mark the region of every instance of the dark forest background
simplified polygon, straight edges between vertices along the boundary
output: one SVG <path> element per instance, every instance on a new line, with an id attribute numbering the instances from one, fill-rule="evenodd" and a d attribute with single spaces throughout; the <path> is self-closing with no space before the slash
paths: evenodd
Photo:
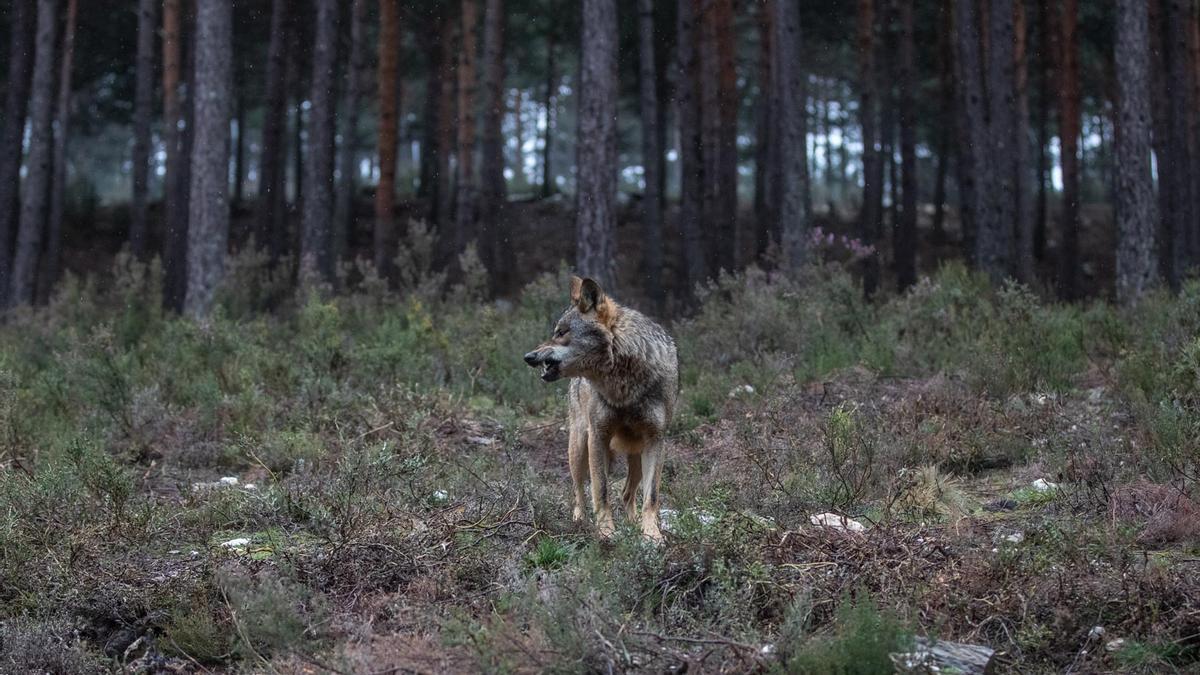
<path id="1" fill-rule="evenodd" d="M 436 234 L 430 264 L 457 277 L 465 266 L 486 269 L 492 294 L 506 295 L 562 259 L 664 312 L 683 308 L 697 282 L 753 263 L 786 268 L 829 254 L 852 260 L 866 292 L 906 287 L 947 258 L 963 258 L 998 281 L 1008 276 L 1066 299 L 1098 296 L 1132 300 L 1161 279 L 1176 287 L 1200 254 L 1200 20 L 1191 0 L 818 1 L 724 0 L 548 2 L 544 0 L 238 0 L 155 0 L 91 3 L 72 0 L 1 2 L 8 42 L 0 50 L 4 102 L 0 175 L 0 295 L 8 307 L 46 300 L 65 270 L 84 275 L 100 269 L 123 246 L 142 259 L 161 258 L 167 307 L 204 315 L 222 278 L 226 253 L 257 250 L 300 283 L 317 278 L 346 287 L 361 279 L 364 260 L 395 283 L 398 247 L 416 221 Z"/>

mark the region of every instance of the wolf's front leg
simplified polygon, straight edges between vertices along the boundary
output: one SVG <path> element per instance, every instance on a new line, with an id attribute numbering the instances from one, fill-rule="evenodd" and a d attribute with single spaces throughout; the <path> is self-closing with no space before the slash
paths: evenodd
<path id="1" fill-rule="evenodd" d="M 642 487 L 643 497 L 642 520 L 642 530 L 643 536 L 656 542 L 660 542 L 664 539 L 659 526 L 659 496 L 662 471 L 665 460 L 665 443 L 659 439 L 645 446 L 642 455 Z"/>
<path id="2" fill-rule="evenodd" d="M 574 495 L 573 518 L 574 522 L 582 522 L 585 516 L 585 484 L 589 471 L 588 434 L 586 426 L 580 425 L 572 421 L 569 433 L 569 463 Z"/>
<path id="3" fill-rule="evenodd" d="M 604 538 L 609 538 L 614 534 L 615 529 L 612 512 L 608 500 L 608 465 L 610 436 L 593 426 L 588 432 L 588 461 L 590 472 L 592 498 L 597 530 L 600 536 Z"/>

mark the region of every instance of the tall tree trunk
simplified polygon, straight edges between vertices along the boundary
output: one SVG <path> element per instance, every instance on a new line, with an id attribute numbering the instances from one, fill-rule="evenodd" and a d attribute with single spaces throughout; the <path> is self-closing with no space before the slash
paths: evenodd
<path id="1" fill-rule="evenodd" d="M 301 278 L 317 273 L 326 281 L 334 279 L 334 263 L 332 246 L 333 192 L 335 141 L 335 112 L 334 77 L 336 66 L 338 9 L 336 0 L 316 0 L 314 4 L 316 12 L 316 32 L 314 41 L 311 100 L 307 130 L 309 156 L 305 165 L 304 180 L 305 208 L 302 214 L 302 230 L 300 254 Z"/>
<path id="2" fill-rule="evenodd" d="M 380 28 L 377 81 L 379 114 L 378 147 L 380 174 L 374 198 L 375 222 L 373 241 L 373 258 L 376 269 L 381 273 L 385 272 L 388 261 L 387 236 L 394 228 L 395 183 L 397 159 L 398 109 L 397 80 L 400 40 L 397 0 L 380 0 Z"/>
<path id="3" fill-rule="evenodd" d="M 47 199 L 52 167 L 55 67 L 57 59 L 55 52 L 60 4 L 55 0 L 37 0 L 37 29 L 34 47 L 34 61 L 29 114 L 30 118 L 29 151 L 26 166 L 27 172 L 22 187 L 19 222 L 8 301 L 13 307 L 33 303 L 37 270 L 47 218 Z"/>
<path id="4" fill-rule="evenodd" d="M 1034 248 L 1034 208 L 1030 159 L 1030 122 L 1028 72 L 1028 30 L 1024 0 L 1018 0 L 1014 4 L 1014 23 L 1015 43 L 1014 54 L 1016 110 L 1015 134 L 1014 185 L 1016 200 L 1015 255 L 1015 277 L 1024 284 L 1032 284 L 1035 279 Z"/>
<path id="5" fill-rule="evenodd" d="M 664 306 L 662 279 L 662 197 L 660 191 L 660 178 L 663 168 L 662 152 L 658 144 L 658 128 L 657 71 L 655 67 L 655 33 L 653 0 L 639 0 L 639 74 L 643 177 L 644 183 L 642 248 L 643 252 L 643 274 L 646 281 L 646 291 L 657 312 L 662 313 Z"/>
<path id="6" fill-rule="evenodd" d="M 436 221 L 436 207 L 438 195 L 437 175 L 438 171 L 439 153 L 437 134 L 440 122 L 438 115 L 440 98 L 443 84 L 440 78 L 441 72 L 441 54 L 440 31 L 428 30 L 418 32 L 416 36 L 421 50 L 427 57 L 427 71 L 425 83 L 425 96 L 422 113 L 422 134 L 420 144 L 420 171 L 417 197 L 427 200 L 427 212 L 429 220 Z"/>
<path id="7" fill-rule="evenodd" d="M 738 243 L 736 184 L 736 77 L 734 66 L 734 54 L 731 0 L 700 0 L 700 45 L 699 49 L 701 141 L 703 164 L 703 206 L 701 218 L 709 262 L 714 269 L 733 270 L 737 262 L 734 258 Z"/>
<path id="8" fill-rule="evenodd" d="M 229 231 L 229 203 L 230 105 L 232 90 L 232 10 L 230 0 L 196 0 L 196 38 L 194 90 L 192 95 L 194 132 L 190 171 L 187 290 L 185 304 L 185 313 L 196 318 L 206 317 L 211 309 L 215 291 L 222 279 Z"/>
<path id="9" fill-rule="evenodd" d="M 1016 178 L 1021 168 L 1017 164 L 1020 153 L 1017 145 L 1024 140 L 1017 135 L 1017 112 L 1014 49 L 1015 45 L 1014 0 L 989 0 L 987 23 L 987 99 L 989 138 L 987 160 L 995 167 L 986 193 L 988 216 L 980 222 L 976 231 L 976 265 L 996 283 L 1011 274 L 1011 256 L 1014 227 L 1018 217 L 1017 206 L 1019 202 Z"/>
<path id="10" fill-rule="evenodd" d="M 290 0 L 273 0 L 270 24 L 270 38 L 267 55 L 266 74 L 266 93 L 262 129 L 255 239 L 258 249 L 269 249 L 271 262 L 276 263 L 286 248 L 286 177 L 287 69 L 286 62 L 291 23 L 288 19 L 290 8 Z"/>
<path id="11" fill-rule="evenodd" d="M 1142 0 L 1118 0 L 1117 10 L 1115 60 L 1118 91 L 1118 112 L 1115 202 L 1118 235 L 1116 257 L 1116 294 L 1119 303 L 1127 305 L 1136 303 L 1156 282 L 1155 235 L 1157 217 L 1151 166 L 1151 139 L 1149 30 L 1147 4 Z"/>
<path id="12" fill-rule="evenodd" d="M 976 258 L 979 247 L 974 243 L 983 229 L 995 232 L 994 215 L 988 207 L 988 191 L 993 183 L 986 105 L 984 94 L 981 58 L 981 36 L 975 2 L 957 2 L 955 16 L 957 88 L 959 101 L 958 110 L 960 137 L 959 151 L 960 171 L 959 187 L 964 225 L 964 249 Z"/>
<path id="13" fill-rule="evenodd" d="M 1039 78 L 1039 108 L 1037 138 L 1037 154 L 1036 171 L 1037 192 L 1033 233 L 1033 254 L 1036 262 L 1045 261 L 1046 251 L 1048 208 L 1048 195 L 1050 188 L 1050 161 L 1048 149 L 1050 138 L 1050 125 L 1053 107 L 1053 97 L 1051 91 L 1053 65 L 1056 59 L 1053 55 L 1053 50 L 1055 29 L 1052 25 L 1052 13 L 1049 7 L 1050 0 L 1036 0 L 1038 12 L 1039 48 L 1040 73 Z"/>
<path id="14" fill-rule="evenodd" d="M 758 80 L 759 94 L 756 103 L 756 128 L 754 210 L 756 223 L 753 258 L 757 259 L 765 254 L 769 246 L 776 202 L 773 189 L 777 184 L 777 152 L 774 121 L 776 96 L 772 71 L 773 0 L 763 0 L 758 6 L 759 57 Z"/>
<path id="15" fill-rule="evenodd" d="M 496 291 L 507 291 L 509 279 L 509 238 L 505 210 L 507 199 L 502 123 L 506 108 L 505 85 L 505 8 L 503 0 L 486 0 L 485 9 L 483 45 L 484 49 L 482 100 L 479 225 L 481 257 L 492 278 Z"/>
<path id="16" fill-rule="evenodd" d="M 900 0 L 899 10 L 901 33 L 900 56 L 901 72 L 899 88 L 900 145 L 902 169 L 902 204 L 901 217 L 894 248 L 895 269 L 898 289 L 903 291 L 916 282 L 917 218 L 917 194 L 918 184 L 916 150 L 916 112 L 914 91 L 916 80 L 916 67 L 914 37 L 913 0 Z"/>
<path id="17" fill-rule="evenodd" d="M 863 244 L 876 247 L 876 252 L 863 260 L 863 277 L 864 293 L 869 297 L 878 289 L 880 272 L 878 247 L 882 225 L 883 163 L 877 145 L 877 108 L 879 96 L 875 60 L 875 41 L 876 21 L 874 0 L 857 0 L 857 46 L 858 52 L 860 101 L 859 112 L 862 129 L 863 157 L 863 201 L 859 218 L 859 237 Z"/>
<path id="18" fill-rule="evenodd" d="M 554 124 L 557 117 L 555 110 L 557 98 L 555 94 L 558 86 L 558 78 L 556 66 L 556 46 L 555 34 L 552 30 L 547 36 L 547 42 L 546 46 L 547 58 L 545 69 L 546 79 L 545 83 L 543 107 L 546 115 L 546 120 L 542 143 L 542 165 L 541 194 L 542 198 L 547 198 L 553 195 L 555 190 L 552 167 L 552 144 Z"/>
<path id="19" fill-rule="evenodd" d="M 677 224 L 683 239 L 683 257 L 684 283 L 689 297 L 698 285 L 705 280 L 707 267 L 701 227 L 701 203 L 703 195 L 703 160 L 701 150 L 701 127 L 698 77 L 697 22 L 698 0 L 677 0 L 677 47 L 676 98 L 680 139 L 680 203 Z"/>
<path id="20" fill-rule="evenodd" d="M 1188 61 L 1188 21 L 1191 17 L 1190 4 L 1187 0 L 1163 0 L 1163 36 L 1161 41 L 1166 69 L 1164 80 L 1167 106 L 1168 142 L 1166 155 L 1160 163 L 1164 189 L 1168 192 L 1171 206 L 1166 215 L 1167 237 L 1163 242 L 1168 252 L 1167 276 L 1172 288 L 1178 289 L 1189 267 L 1189 231 L 1194 225 L 1197 215 L 1193 176 L 1194 157 L 1191 135 L 1192 102 L 1191 70 Z"/>
<path id="21" fill-rule="evenodd" d="M 78 11 L 78 0 L 68 0 L 61 43 L 57 100 L 55 106 L 54 139 L 49 210 L 44 254 L 41 261 L 37 297 L 42 303 L 48 299 L 60 275 L 65 199 L 67 176 L 67 151 L 71 106 L 72 72 L 74 60 L 76 27 Z"/>
<path id="22" fill-rule="evenodd" d="M 953 31 L 952 7 L 954 0 L 943 0 L 939 7 L 940 28 L 937 39 L 938 43 L 940 115 L 936 144 L 937 163 L 934 192 L 934 211 L 932 225 L 933 241 L 940 243 L 946 241 L 945 219 L 947 192 L 946 187 L 951 150 L 951 142 L 954 125 L 954 89 L 952 37 Z"/>
<path id="23" fill-rule="evenodd" d="M 478 24 L 478 0 L 461 0 L 461 47 L 459 51 L 458 78 L 458 97 L 457 156 L 455 214 L 456 230 L 455 234 L 456 250 L 462 251 L 468 244 L 476 239 L 476 184 L 475 167 L 477 68 L 478 46 L 477 32 Z"/>
<path id="24" fill-rule="evenodd" d="M 162 261 L 164 276 L 164 307 L 176 311 L 182 311 L 186 286 L 187 215 L 186 202 L 184 137 L 181 127 L 184 115 L 179 92 L 183 76 L 183 15 L 182 0 L 163 0 L 163 101 L 166 154 L 166 171 L 164 179 L 163 200 L 164 234 L 162 244 Z"/>
<path id="25" fill-rule="evenodd" d="M 453 173 L 451 161 L 455 150 L 457 112 L 456 107 L 457 93 L 455 84 L 456 58 L 457 50 L 455 16 L 448 12 L 442 19 L 440 33 L 441 52 L 439 62 L 440 95 L 438 105 L 438 148 L 437 197 L 434 201 L 436 205 L 435 220 L 442 232 L 443 248 L 450 249 L 456 240 L 451 230 L 453 213 L 454 197 Z"/>
<path id="26" fill-rule="evenodd" d="M 772 60 L 771 69 L 778 98 L 776 121 L 779 152 L 778 214 L 782 260 L 789 270 L 795 272 L 805 263 L 807 255 L 807 231 L 809 215 L 805 208 L 805 195 L 808 178 L 807 174 L 803 72 L 800 66 L 801 31 L 798 3 L 784 0 L 772 2 L 773 19 Z"/>
<path id="27" fill-rule="evenodd" d="M 150 155 L 152 140 L 151 125 L 153 113 L 154 40 L 156 33 L 156 0 L 138 0 L 138 32 L 135 83 L 134 126 L 135 136 L 132 157 L 133 188 L 131 206 L 131 221 L 129 240 L 131 252 L 140 259 L 145 257 L 147 241 L 150 163 Z"/>
<path id="28" fill-rule="evenodd" d="M 17 199 L 20 186 L 21 148 L 24 134 L 33 67 L 33 50 L 31 46 L 36 18 L 35 6 L 26 2 L 12 3 L 10 11 L 10 35 L 3 129 L 0 133 L 0 141 L 9 151 L 0 154 L 0 309 L 6 307 L 11 276 L 12 250 L 14 226 L 17 221 Z"/>
<path id="29" fill-rule="evenodd" d="M 592 277 L 604 288 L 611 288 L 615 282 L 616 179 L 617 169 L 616 143 L 618 30 L 616 0 L 582 0 L 582 28 L 577 151 L 577 194 L 576 217 L 577 249 L 576 264 L 582 274 Z"/>
<path id="30" fill-rule="evenodd" d="M 367 44 L 365 36 L 368 0 L 354 0 L 351 9 L 349 32 L 350 46 L 346 77 L 347 85 L 343 93 L 341 125 L 342 141 L 339 158 L 339 172 L 334 214 L 333 254 L 336 261 L 347 257 L 355 222 L 355 204 L 358 151 L 358 129 L 359 109 L 363 96 L 363 75 L 366 67 L 367 53 Z"/>
<path id="31" fill-rule="evenodd" d="M 733 0 L 716 0 L 714 23 L 717 33 L 717 52 L 719 63 L 718 95 L 719 117 L 717 177 L 719 198 L 717 214 L 721 245 L 717 257 L 719 266 L 732 271 L 740 265 L 739 253 L 743 247 L 743 234 L 738 222 L 738 176 L 737 172 L 738 154 L 737 144 L 738 98 L 735 56 L 735 38 L 737 34 L 734 24 Z M 803 105 L 803 79 L 800 78 L 800 101 Z M 806 120 L 802 106 L 800 121 L 803 126 Z M 807 197 L 807 183 L 805 183 L 805 194 Z"/>
<path id="32" fill-rule="evenodd" d="M 1061 228 L 1062 232 L 1057 265 L 1057 279 L 1060 296 L 1069 301 L 1080 297 L 1079 229 L 1080 185 L 1079 145 L 1081 119 L 1080 115 L 1081 99 L 1079 80 L 1079 60 L 1077 35 L 1078 19 L 1078 0 L 1062 0 L 1061 13 L 1057 21 L 1060 32 L 1059 55 L 1059 122 L 1062 156 L 1063 208 Z"/>

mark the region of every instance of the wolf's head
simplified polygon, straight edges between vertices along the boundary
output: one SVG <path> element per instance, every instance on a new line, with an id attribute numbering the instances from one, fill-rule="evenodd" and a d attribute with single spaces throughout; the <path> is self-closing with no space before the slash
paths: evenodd
<path id="1" fill-rule="evenodd" d="M 548 383 L 563 377 L 584 377 L 598 372 L 611 361 L 612 327 L 619 309 L 615 302 L 608 298 L 594 280 L 587 278 L 571 277 L 571 303 L 556 323 L 552 337 L 525 355 L 524 360 L 529 366 L 542 368 L 541 378 Z"/>

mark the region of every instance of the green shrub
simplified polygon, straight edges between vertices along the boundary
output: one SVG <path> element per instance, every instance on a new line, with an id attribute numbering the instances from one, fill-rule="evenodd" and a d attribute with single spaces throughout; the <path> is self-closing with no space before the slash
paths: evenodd
<path id="1" fill-rule="evenodd" d="M 853 602 L 844 601 L 839 609 L 837 618 L 830 635 L 813 635 L 799 645 L 781 645 L 781 652 L 787 654 L 784 667 L 787 673 L 834 675 L 870 675 L 893 672 L 894 667 L 888 654 L 908 649 L 912 638 L 895 617 L 878 609 L 868 598 L 861 598 Z"/>

